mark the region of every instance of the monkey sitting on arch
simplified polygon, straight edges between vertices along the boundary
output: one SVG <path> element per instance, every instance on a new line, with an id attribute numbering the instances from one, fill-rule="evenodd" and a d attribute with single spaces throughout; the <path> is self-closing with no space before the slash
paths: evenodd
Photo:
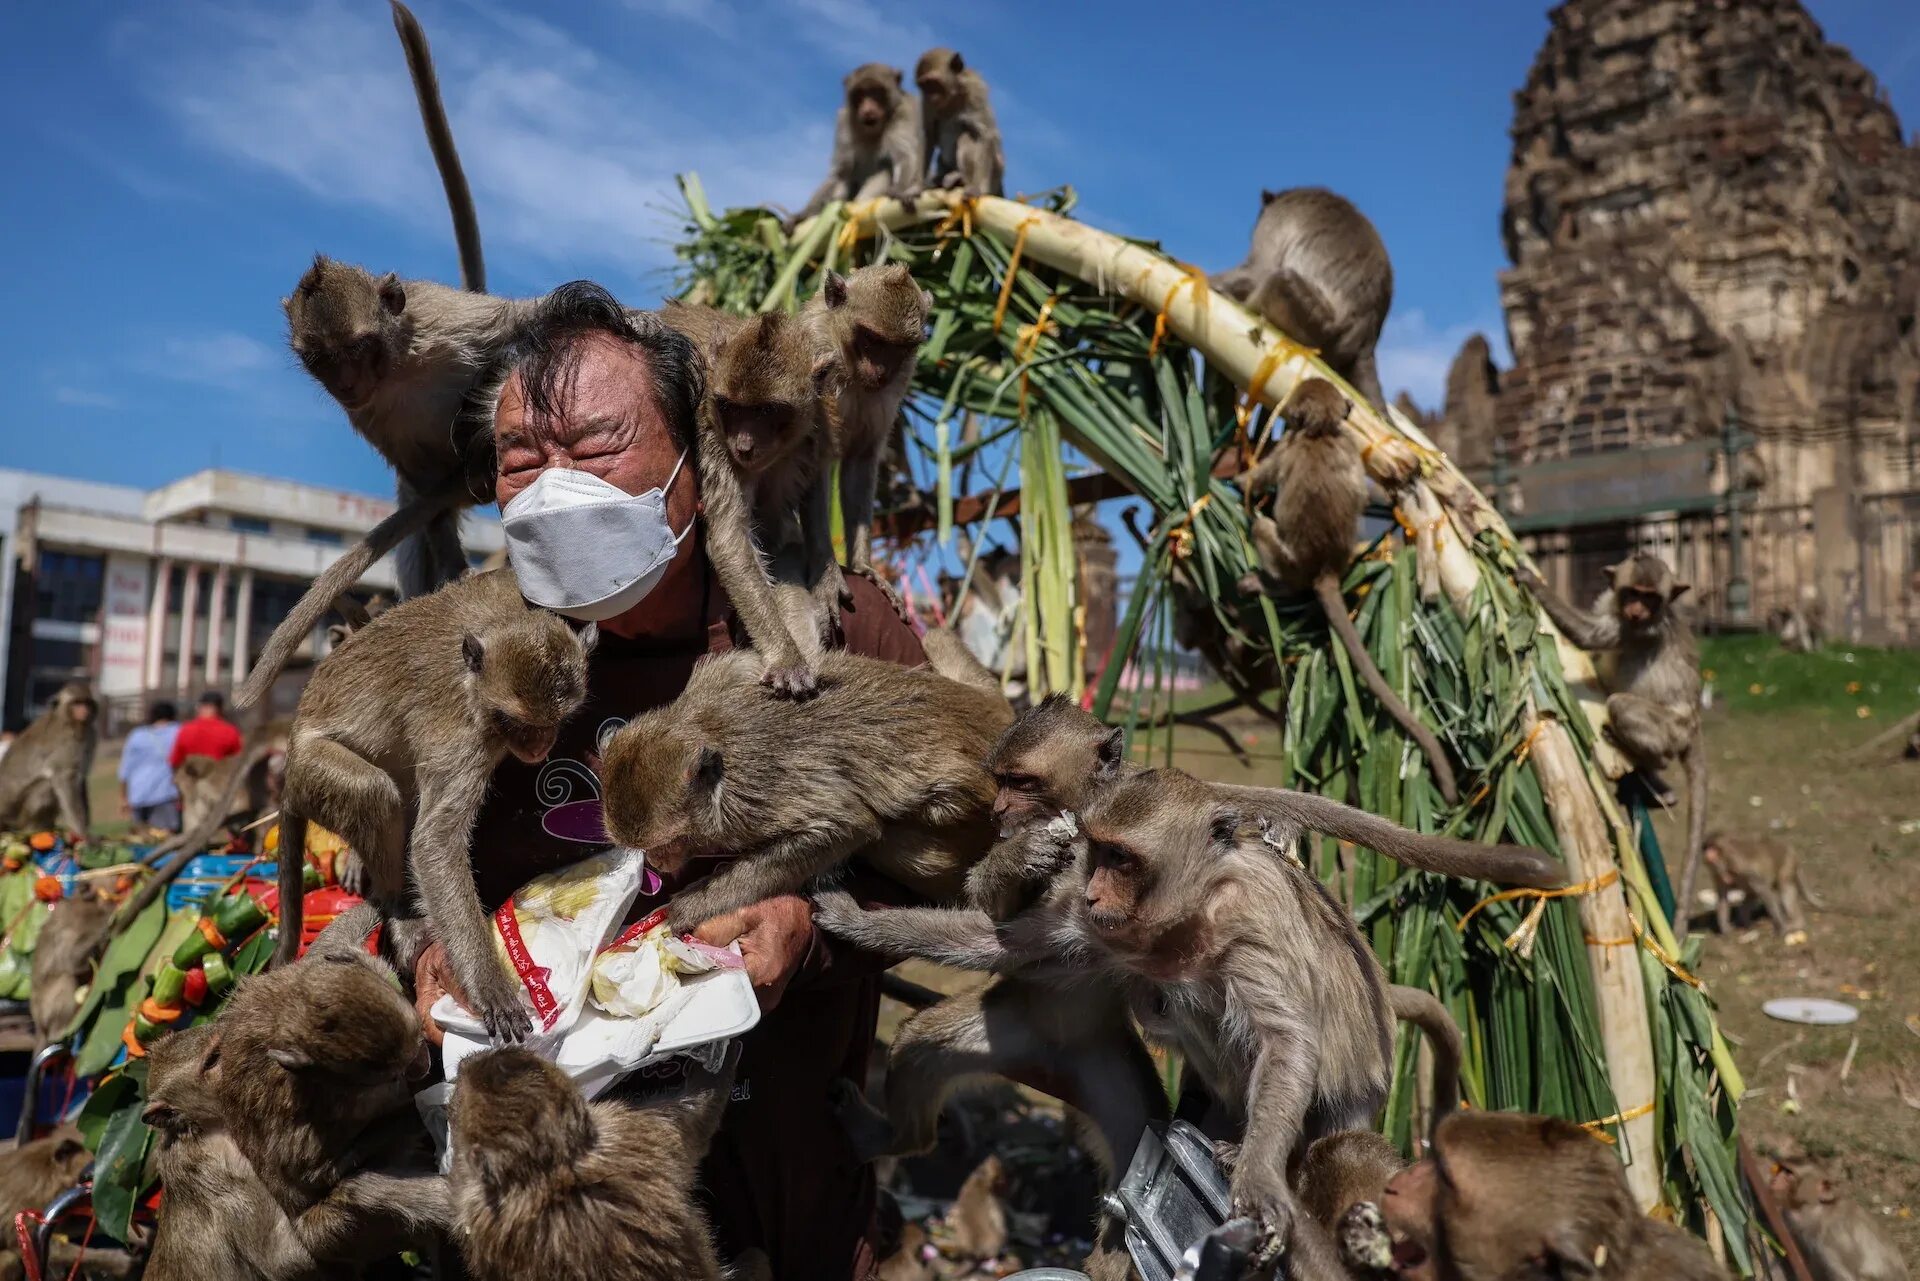
<path id="1" fill-rule="evenodd" d="M 843 80 L 844 101 L 836 116 L 834 147 L 827 178 L 792 220 L 796 223 L 817 214 L 829 201 L 864 201 L 885 195 L 910 201 L 924 185 L 926 162 L 922 124 L 918 101 L 904 88 L 903 73 L 882 63 L 868 63 L 854 69 Z"/>
<path id="2" fill-rule="evenodd" d="M 967 196 L 1003 195 L 1005 162 L 1002 141 L 984 79 L 955 50 L 936 47 L 925 52 L 916 63 L 915 78 L 922 97 L 926 157 L 930 167 L 930 186 L 963 188 Z"/>

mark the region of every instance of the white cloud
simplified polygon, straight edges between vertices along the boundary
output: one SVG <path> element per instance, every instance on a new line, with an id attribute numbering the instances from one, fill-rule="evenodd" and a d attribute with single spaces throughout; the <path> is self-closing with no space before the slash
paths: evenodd
<path id="1" fill-rule="evenodd" d="M 132 365 L 141 373 L 168 379 L 230 390 L 241 390 L 255 386 L 259 374 L 280 369 L 285 362 L 276 350 L 251 337 L 236 332 L 215 332 L 201 335 L 166 337 L 135 358 Z"/>
<path id="2" fill-rule="evenodd" d="M 117 397 L 103 392 L 61 384 L 52 390 L 52 398 L 56 403 L 80 408 L 101 409 L 118 409 L 122 403 Z"/>
<path id="3" fill-rule="evenodd" d="M 735 15 L 730 8 L 719 0 L 626 0 L 627 7 L 648 16 L 684 22 L 721 34 L 731 33 L 735 27 Z"/>
<path id="4" fill-rule="evenodd" d="M 870 61 L 888 62 L 901 67 L 911 76 L 914 60 L 924 51 L 937 44 L 930 27 L 916 21 L 903 21 L 895 17 L 903 6 L 877 4 L 870 0 L 793 0 L 785 12 L 794 32 L 827 51 L 850 60 L 849 67 Z"/>
<path id="5" fill-rule="evenodd" d="M 803 199 L 829 152 L 831 118 L 790 112 L 784 128 L 768 130 L 711 109 L 716 94 L 740 88 L 715 84 L 704 95 L 639 77 L 544 22 L 485 9 L 479 23 L 445 22 L 429 33 L 446 103 L 489 246 L 508 246 L 553 263 L 611 265 L 634 270 L 660 267 L 668 257 L 655 236 L 670 224 L 660 210 L 677 206 L 674 174 L 697 168 L 716 203 Z M 446 234 L 447 214 L 386 9 L 318 0 L 298 8 L 244 9 L 201 0 L 189 16 L 171 10 L 164 23 L 124 30 L 120 46 L 139 61 L 144 88 L 193 141 L 243 165 L 271 172 L 323 199 L 369 207 L 426 231 Z M 708 7 L 695 0 L 647 0 L 693 15 Z M 809 5 L 833 11 L 859 6 L 859 0 L 808 0 Z"/>
<path id="6" fill-rule="evenodd" d="M 1496 319 L 1437 327 L 1430 322 L 1422 309 L 1414 308 L 1391 313 L 1375 350 L 1382 389 L 1390 399 L 1405 389 L 1423 409 L 1440 409 L 1444 403 L 1447 374 L 1462 344 L 1475 332 L 1485 335 L 1492 346 L 1496 363 L 1505 366 L 1512 362 L 1505 346 L 1504 326 Z"/>

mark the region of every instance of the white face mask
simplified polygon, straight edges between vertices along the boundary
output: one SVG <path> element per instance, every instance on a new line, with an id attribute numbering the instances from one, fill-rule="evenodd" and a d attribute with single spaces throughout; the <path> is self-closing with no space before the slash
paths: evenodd
<path id="1" fill-rule="evenodd" d="M 618 616 L 642 600 L 660 580 L 692 525 L 675 535 L 666 516 L 666 495 L 687 459 L 684 451 L 665 485 L 632 496 L 592 473 L 566 468 L 548 468 L 501 509 L 510 564 L 524 596 L 534 604 L 578 620 L 599 621 Z"/>

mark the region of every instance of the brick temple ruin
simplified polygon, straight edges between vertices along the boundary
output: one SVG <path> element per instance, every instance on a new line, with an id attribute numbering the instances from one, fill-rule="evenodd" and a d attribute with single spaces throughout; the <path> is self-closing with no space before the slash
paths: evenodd
<path id="1" fill-rule="evenodd" d="M 1496 369 L 1485 338 L 1472 337 L 1453 362 L 1443 412 L 1428 423 L 1440 443 L 1493 493 L 1557 583 L 1584 596 L 1597 584 L 1600 566 L 1635 548 L 1662 553 L 1691 581 L 1710 620 L 1763 620 L 1773 608 L 1818 600 L 1829 628 L 1866 639 L 1920 642 L 1920 436 L 1915 427 L 1920 347 L 1914 319 L 1920 287 L 1920 157 L 1873 77 L 1793 0 L 1571 0 L 1550 13 L 1551 29 L 1516 100 L 1501 228 L 1510 265 L 1499 278 L 1513 367 Z"/>

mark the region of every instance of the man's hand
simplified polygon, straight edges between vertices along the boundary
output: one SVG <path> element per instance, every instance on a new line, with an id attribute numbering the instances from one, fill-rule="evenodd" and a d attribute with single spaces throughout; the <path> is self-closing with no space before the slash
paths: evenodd
<path id="1" fill-rule="evenodd" d="M 434 941 L 425 948 L 416 962 L 415 977 L 415 1007 L 421 1022 L 423 1034 L 430 1043 L 438 1047 L 444 1043 L 444 1032 L 430 1015 L 431 1008 L 441 995 L 451 995 L 464 1009 L 466 1001 L 457 984 L 446 950 L 440 942 Z"/>
<path id="2" fill-rule="evenodd" d="M 703 942 L 722 947 L 738 939 L 746 970 L 764 1011 L 774 1008 L 809 951 L 814 933 L 811 902 L 801 896 L 783 895 L 758 902 L 738 912 L 718 916 L 701 924 L 693 933 Z"/>

